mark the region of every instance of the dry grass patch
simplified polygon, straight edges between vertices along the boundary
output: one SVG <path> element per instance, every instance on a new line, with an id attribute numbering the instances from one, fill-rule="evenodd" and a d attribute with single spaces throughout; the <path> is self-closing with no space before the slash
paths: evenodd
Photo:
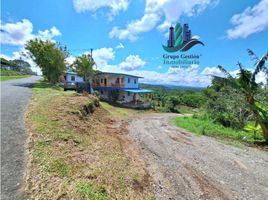
<path id="1" fill-rule="evenodd" d="M 72 92 L 64 92 L 60 89 L 56 88 L 51 88 L 49 85 L 43 86 L 44 83 L 39 83 L 34 90 L 34 95 L 30 103 L 26 120 L 28 129 L 30 133 L 29 142 L 29 168 L 27 178 L 27 190 L 30 199 L 141 199 L 150 199 L 151 195 L 150 184 L 150 178 L 145 170 L 144 163 L 139 159 L 139 155 L 136 147 L 132 144 L 128 138 L 126 126 L 125 122 L 116 120 L 104 109 L 100 106 L 98 101 L 95 97 L 87 95 L 79 96 Z"/>

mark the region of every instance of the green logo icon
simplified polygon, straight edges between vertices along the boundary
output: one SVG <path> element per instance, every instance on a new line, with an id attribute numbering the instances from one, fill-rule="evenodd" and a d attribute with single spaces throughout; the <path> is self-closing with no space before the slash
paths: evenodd
<path id="1" fill-rule="evenodd" d="M 167 46 L 162 45 L 165 51 L 170 52 L 182 51 L 186 51 L 190 49 L 197 44 L 200 44 L 204 46 L 204 44 L 200 41 L 198 39 L 192 38 L 191 33 L 191 31 L 188 24 L 184 24 L 182 28 L 181 23 L 177 23 L 175 26 L 175 31 L 173 26 L 172 25 L 169 29 L 169 39 L 167 42 Z"/>

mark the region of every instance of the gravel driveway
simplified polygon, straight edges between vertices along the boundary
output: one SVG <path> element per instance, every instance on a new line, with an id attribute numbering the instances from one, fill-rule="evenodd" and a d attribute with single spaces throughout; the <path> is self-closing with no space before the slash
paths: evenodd
<path id="1" fill-rule="evenodd" d="M 242 149 L 219 143 L 215 139 L 204 136 L 196 136 L 183 130 L 170 125 L 170 118 L 176 116 L 175 114 L 150 114 L 131 119 L 129 121 L 129 131 L 130 135 L 140 148 L 141 152 L 154 183 L 155 198 L 164 200 L 171 199 L 246 199 L 257 199 L 261 200 L 268 199 L 268 153 L 252 148 L 246 147 Z"/>
<path id="2" fill-rule="evenodd" d="M 25 161 L 24 148 L 26 136 L 24 128 L 24 113 L 26 109 L 27 105 L 29 99 L 32 94 L 31 85 L 37 80 L 41 78 L 36 76 L 34 77 L 26 78 L 14 80 L 4 81 L 1 82 L 1 199 L 22 199 L 23 193 L 19 191 L 23 183 L 23 178 Z"/>

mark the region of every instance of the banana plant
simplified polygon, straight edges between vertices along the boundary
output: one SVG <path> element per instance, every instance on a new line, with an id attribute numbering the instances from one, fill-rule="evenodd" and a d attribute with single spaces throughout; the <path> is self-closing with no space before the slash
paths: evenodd
<path id="1" fill-rule="evenodd" d="M 268 51 L 260 60 L 252 50 L 248 49 L 248 53 L 252 60 L 255 60 L 255 68 L 253 72 L 249 70 L 245 69 L 241 63 L 238 63 L 239 70 L 238 77 L 233 77 L 224 67 L 220 66 L 218 66 L 219 70 L 220 70 L 224 73 L 226 77 L 224 78 L 223 78 L 226 82 L 227 83 L 233 87 L 239 90 L 244 94 L 245 98 L 246 101 L 250 109 L 254 115 L 256 122 L 256 124 L 260 125 L 265 141 L 268 142 L 268 122 L 267 120 L 268 116 L 267 112 L 267 108 L 266 108 L 258 102 L 256 100 L 255 96 L 257 92 L 259 87 L 262 87 L 256 81 L 256 77 L 262 70 L 266 75 L 267 78 L 268 76 L 268 70 L 266 66 L 265 67 L 265 63 L 268 59 Z"/>

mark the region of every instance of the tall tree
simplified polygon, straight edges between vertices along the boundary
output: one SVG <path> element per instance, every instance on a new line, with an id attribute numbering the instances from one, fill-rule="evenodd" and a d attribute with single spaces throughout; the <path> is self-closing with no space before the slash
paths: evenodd
<path id="1" fill-rule="evenodd" d="M 259 124 L 262 130 L 265 139 L 267 143 L 268 141 L 268 109 L 264 108 L 263 105 L 260 105 L 260 102 L 257 102 L 256 97 L 257 92 L 260 86 L 261 85 L 256 82 L 256 76 L 257 76 L 259 72 L 263 71 L 267 76 L 268 74 L 268 70 L 266 66 L 265 67 L 265 63 L 268 59 L 268 52 L 260 59 L 256 56 L 254 52 L 250 50 L 248 50 L 248 52 L 252 59 L 256 61 L 255 64 L 255 68 L 253 72 L 250 71 L 244 68 L 241 63 L 238 63 L 239 69 L 238 78 L 234 78 L 224 67 L 220 66 L 217 67 L 226 75 L 226 79 L 227 83 L 231 85 L 233 87 L 241 91 L 244 96 L 247 103 L 250 109 L 253 113 L 256 120 L 256 125 Z"/>
<path id="2" fill-rule="evenodd" d="M 53 84 L 54 84 L 59 81 L 59 77 L 64 71 L 66 66 L 65 64 L 65 60 L 68 55 L 67 49 L 58 43 L 57 44 L 48 40 L 44 41 L 39 39 L 35 39 L 27 42 L 26 47 L 26 51 L 27 49 L 29 55 L 33 60 L 41 69 L 43 76 L 49 81 Z"/>
<path id="3" fill-rule="evenodd" d="M 82 76 L 86 82 L 90 82 L 92 76 L 94 72 L 93 67 L 95 64 L 95 62 L 91 55 L 84 54 L 78 57 L 77 57 L 73 64 L 73 65 L 77 72 L 79 76 Z"/>

